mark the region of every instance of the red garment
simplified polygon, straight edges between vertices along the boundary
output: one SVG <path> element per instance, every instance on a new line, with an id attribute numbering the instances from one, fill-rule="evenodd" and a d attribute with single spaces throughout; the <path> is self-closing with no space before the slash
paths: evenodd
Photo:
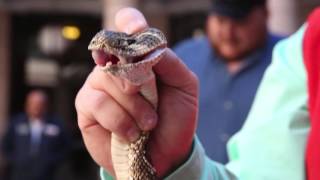
<path id="1" fill-rule="evenodd" d="M 307 180 L 320 180 L 320 8 L 317 8 L 311 15 L 308 20 L 308 25 L 304 36 L 303 47 L 303 57 L 307 72 L 308 94 L 308 104 L 309 112 L 311 123 L 311 129 L 308 140 L 306 154 L 306 160 Z"/>

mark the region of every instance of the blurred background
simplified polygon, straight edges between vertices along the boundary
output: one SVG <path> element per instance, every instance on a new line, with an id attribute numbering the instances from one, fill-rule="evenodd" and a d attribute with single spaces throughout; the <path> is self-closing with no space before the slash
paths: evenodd
<path id="1" fill-rule="evenodd" d="M 26 93 L 33 88 L 41 88 L 47 91 L 51 100 L 50 109 L 60 115 L 64 121 L 72 138 L 72 151 L 65 162 L 58 171 L 57 179 L 98 179 L 97 168 L 85 149 L 77 124 L 74 101 L 77 92 L 94 65 L 90 53 L 87 49 L 87 45 L 94 34 L 103 27 L 112 29 L 114 14 L 119 8 L 127 6 L 136 7 L 144 13 L 151 26 L 156 27 L 164 31 L 168 38 L 171 47 L 181 40 L 194 36 L 200 36 L 204 34 L 205 20 L 211 4 L 210 0 L 99 0 L 0 0 L 0 138 L 5 132 L 10 116 L 23 110 Z M 295 31 L 304 21 L 310 11 L 320 3 L 318 0 L 269 0 L 270 17 L 268 25 L 271 31 L 283 35 L 288 35 Z M 5 173 L 3 157 L 0 157 L 0 175 Z"/>

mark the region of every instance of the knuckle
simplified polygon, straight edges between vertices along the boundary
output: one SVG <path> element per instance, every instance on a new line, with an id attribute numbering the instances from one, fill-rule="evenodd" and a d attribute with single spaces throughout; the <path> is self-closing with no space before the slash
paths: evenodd
<path id="1" fill-rule="evenodd" d="M 141 96 L 136 96 L 132 98 L 130 102 L 130 110 L 133 115 L 136 116 L 143 113 L 144 112 L 140 110 L 143 109 L 148 109 L 149 107 L 147 106 L 147 102 L 145 102 Z"/>
<path id="2" fill-rule="evenodd" d="M 195 85 L 197 88 L 199 85 L 199 81 L 198 77 L 195 73 L 191 71 L 191 78 L 190 79 L 193 85 Z"/>
<path id="3" fill-rule="evenodd" d="M 95 94 L 93 94 L 89 96 L 85 99 L 84 103 L 86 103 L 90 106 L 92 106 L 88 108 L 92 110 L 92 111 L 96 111 L 104 108 L 106 103 L 112 100 L 107 96 L 108 95 L 104 93 L 99 91 L 96 91 Z"/>
<path id="4" fill-rule="evenodd" d="M 77 112 L 79 110 L 81 106 L 80 99 L 81 98 L 80 95 L 81 97 L 80 93 L 81 89 L 77 94 L 75 100 L 74 105 Z"/>
<path id="5" fill-rule="evenodd" d="M 85 97 L 84 87 L 82 87 L 79 91 L 76 96 L 74 105 L 75 105 L 76 110 L 78 113 L 84 109 L 85 109 L 84 105 L 86 104 L 84 103 L 83 102 L 84 98 L 85 100 L 84 95 Z"/>
<path id="6" fill-rule="evenodd" d="M 137 122 L 140 128 L 144 130 L 148 130 L 153 127 L 153 121 L 156 121 L 156 117 L 157 118 L 155 114 L 156 114 L 150 103 L 149 103 L 141 97 L 140 98 L 136 98 L 136 99 L 132 105 L 132 115 Z"/>
<path id="7" fill-rule="evenodd" d="M 130 117 L 122 115 L 123 116 L 119 115 L 118 118 L 114 118 L 111 123 L 112 125 L 112 132 L 116 134 L 124 139 L 129 140 L 139 131 L 133 122 L 130 118 Z"/>
<path id="8" fill-rule="evenodd" d="M 123 93 L 130 95 L 133 94 L 137 94 L 135 93 L 139 92 L 140 87 L 138 86 L 131 85 L 129 84 L 125 84 L 124 88 L 123 89 Z"/>
<path id="9" fill-rule="evenodd" d="M 131 125 L 132 127 L 132 125 L 131 121 L 129 117 L 125 115 L 125 113 L 118 112 L 115 117 L 117 118 L 113 118 L 111 119 L 111 123 L 113 127 L 113 128 L 115 131 L 123 133 L 127 131 L 126 130 L 130 128 Z"/>

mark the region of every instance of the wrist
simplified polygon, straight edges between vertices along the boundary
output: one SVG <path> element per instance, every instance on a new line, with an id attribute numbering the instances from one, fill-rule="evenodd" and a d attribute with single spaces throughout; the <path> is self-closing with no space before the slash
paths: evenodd
<path id="1" fill-rule="evenodd" d="M 188 160 L 193 150 L 193 139 L 190 140 L 190 141 L 183 146 L 177 145 L 178 148 L 174 151 L 170 153 L 162 153 L 159 149 L 155 154 L 152 159 L 152 163 L 154 166 L 157 172 L 157 176 L 162 179 L 172 173 Z"/>

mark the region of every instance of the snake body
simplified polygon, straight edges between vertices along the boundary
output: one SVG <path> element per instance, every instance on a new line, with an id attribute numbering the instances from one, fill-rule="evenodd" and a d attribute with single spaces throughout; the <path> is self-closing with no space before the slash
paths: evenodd
<path id="1" fill-rule="evenodd" d="M 127 80 L 133 84 L 141 87 L 140 90 L 141 95 L 152 104 L 155 109 L 157 109 L 158 99 L 154 72 L 153 74 L 152 67 L 161 59 L 167 43 L 165 36 L 160 30 L 153 28 L 149 28 L 131 35 L 125 33 L 102 30 L 95 35 L 91 41 L 88 48 L 90 50 L 103 50 L 108 56 L 106 64 L 101 67 L 102 70 L 116 76 Z M 142 132 L 140 138 L 131 144 L 123 140 L 114 134 L 112 134 L 111 141 L 111 152 L 112 160 L 117 180 L 153 180 L 157 179 L 156 172 L 152 165 L 146 157 L 146 146 L 150 132 Z"/>

